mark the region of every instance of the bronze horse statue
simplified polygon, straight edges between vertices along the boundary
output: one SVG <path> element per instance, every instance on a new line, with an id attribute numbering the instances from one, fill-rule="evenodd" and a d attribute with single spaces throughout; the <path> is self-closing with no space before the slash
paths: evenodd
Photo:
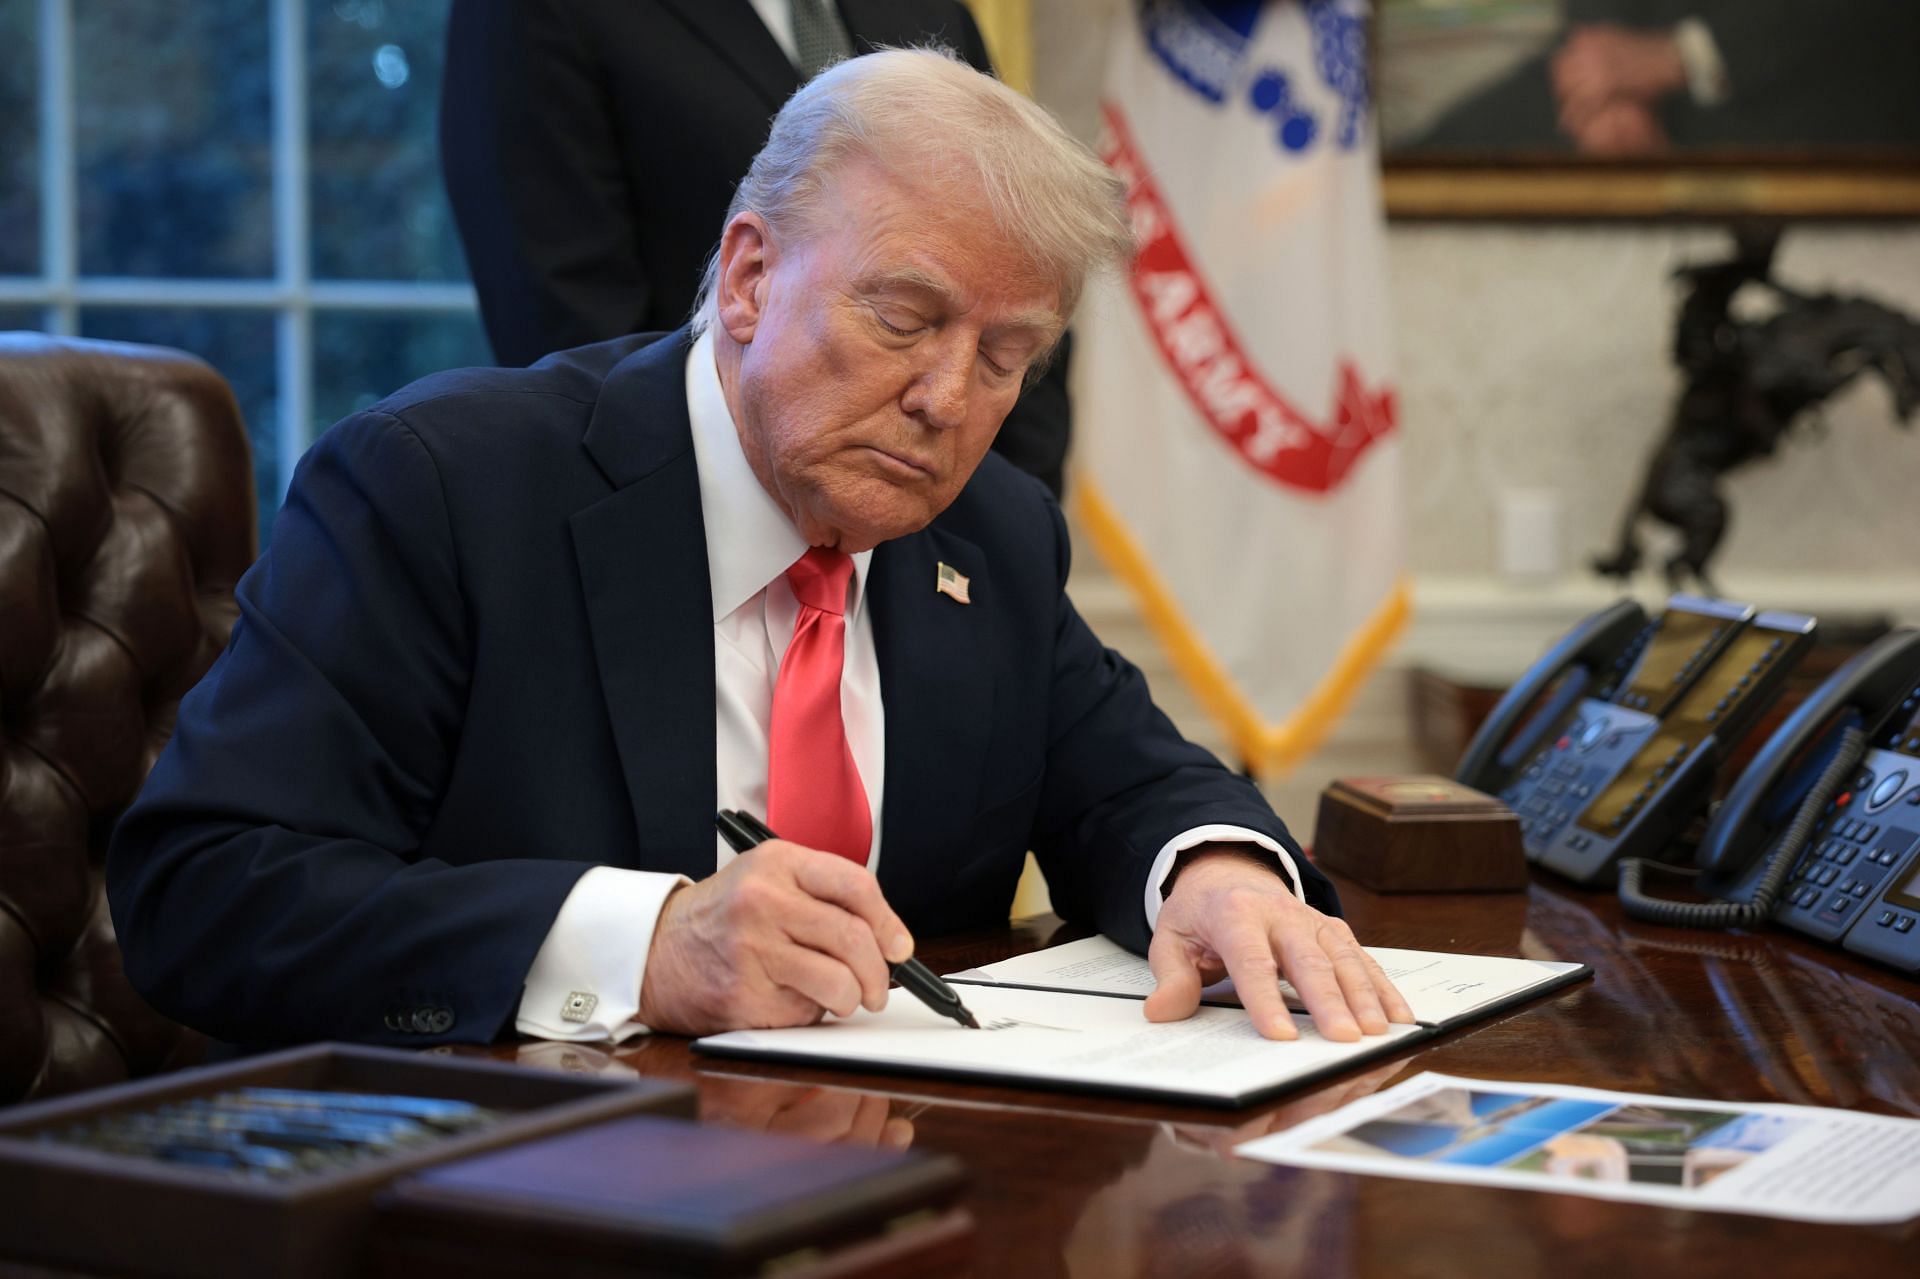
<path id="1" fill-rule="evenodd" d="M 1737 230 L 1735 253 L 1727 260 L 1679 268 L 1674 275 L 1689 285 L 1677 322 L 1673 354 L 1686 381 L 1665 433 L 1650 459 L 1640 493 L 1625 517 L 1614 553 L 1591 560 L 1595 572 L 1624 580 L 1642 561 L 1636 525 L 1643 514 L 1675 528 L 1684 540 L 1663 567 L 1673 590 L 1693 585 L 1718 595 L 1706 568 L 1726 532 L 1730 511 L 1720 487 L 1721 475 L 1771 453 L 1804 412 L 1817 407 L 1865 372 L 1877 373 L 1890 387 L 1899 424 L 1907 429 L 1920 399 L 1920 322 L 1862 297 L 1802 293 L 1770 278 L 1780 230 L 1767 227 Z M 1731 313 L 1735 295 L 1749 286 L 1770 291 L 1781 307 L 1765 320 L 1745 321 Z"/>

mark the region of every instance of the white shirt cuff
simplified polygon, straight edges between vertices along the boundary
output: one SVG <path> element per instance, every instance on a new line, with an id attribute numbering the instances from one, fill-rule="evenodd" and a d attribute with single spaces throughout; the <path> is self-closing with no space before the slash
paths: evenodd
<path id="1" fill-rule="evenodd" d="M 1254 843 L 1277 857 L 1284 872 L 1289 890 L 1301 897 L 1301 879 L 1296 866 L 1288 852 L 1274 840 L 1261 833 L 1232 825 L 1208 825 L 1187 830 L 1168 842 L 1157 854 L 1146 880 L 1144 904 L 1149 931 L 1155 928 L 1164 899 L 1162 889 L 1179 854 L 1202 843 L 1213 841 Z"/>
<path id="2" fill-rule="evenodd" d="M 544 1039 L 573 1041 L 618 1040 L 649 1030 L 635 1019 L 653 933 L 667 897 L 676 887 L 691 883 L 685 876 L 598 866 L 583 873 L 564 902 L 527 975 L 515 1025 L 519 1033 Z"/>
<path id="3" fill-rule="evenodd" d="M 1724 104 L 1730 96 L 1731 85 L 1724 59 L 1707 23 L 1696 17 L 1681 19 L 1673 30 L 1674 45 L 1684 69 L 1690 96 L 1698 106 L 1713 107 Z"/>

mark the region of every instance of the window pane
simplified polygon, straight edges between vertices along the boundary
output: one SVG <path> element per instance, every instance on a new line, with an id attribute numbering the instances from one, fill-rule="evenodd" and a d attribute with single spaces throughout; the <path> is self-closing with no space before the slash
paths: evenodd
<path id="1" fill-rule="evenodd" d="M 83 336 L 167 346 L 186 351 L 207 361 L 230 382 L 251 439 L 263 545 L 278 501 L 276 426 L 275 324 L 268 313 L 244 310 L 145 308 L 87 308 L 80 313 L 80 326 Z"/>
<path id="2" fill-rule="evenodd" d="M 37 307 L 0 307 L 0 332 L 25 330 L 46 331 L 47 327 L 45 310 Z"/>
<path id="3" fill-rule="evenodd" d="M 79 197 L 80 269 L 84 275 L 259 277 L 273 274 L 271 183 L 268 6 L 256 0 L 74 0 L 75 116 Z"/>
<path id="4" fill-rule="evenodd" d="M 0 274 L 37 274 L 41 271 L 38 196 L 37 96 L 38 86 L 35 5 L 26 0 L 0 0 Z"/>
<path id="5" fill-rule="evenodd" d="M 312 272 L 316 279 L 464 280 L 464 264 L 441 181 L 436 136 L 447 0 L 313 0 L 308 9 Z"/>
<path id="6" fill-rule="evenodd" d="M 441 314 L 405 313 L 319 312 L 314 318 L 316 430 L 322 429 L 342 417 L 369 406 L 412 381 L 439 370 L 493 363 L 477 317 L 471 313 Z"/>

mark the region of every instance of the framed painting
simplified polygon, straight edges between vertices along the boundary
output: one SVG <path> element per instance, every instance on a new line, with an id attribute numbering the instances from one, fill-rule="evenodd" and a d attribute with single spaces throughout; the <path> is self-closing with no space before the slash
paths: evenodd
<path id="1" fill-rule="evenodd" d="M 1907 217 L 1920 215 L 1920 8 L 1915 0 L 1376 0 L 1378 95 L 1388 213 L 1401 217 L 1724 217 L 1756 214 L 1801 217 Z"/>

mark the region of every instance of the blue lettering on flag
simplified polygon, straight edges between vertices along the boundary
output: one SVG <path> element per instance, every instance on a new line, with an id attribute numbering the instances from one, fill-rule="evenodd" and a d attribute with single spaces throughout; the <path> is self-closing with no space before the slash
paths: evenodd
<path id="1" fill-rule="evenodd" d="M 1309 0 L 1308 15 L 1314 45 L 1316 68 L 1325 84 L 1342 98 L 1341 116 L 1337 134 L 1338 146 L 1350 150 L 1357 144 L 1369 102 L 1369 91 L 1365 25 L 1363 16 L 1350 11 L 1338 0 Z"/>
<path id="2" fill-rule="evenodd" d="M 1223 106 L 1234 96 L 1245 77 L 1249 46 L 1266 4 L 1259 0 L 1137 0 L 1137 19 L 1147 47 L 1176 80 L 1212 106 Z M 1306 0 L 1314 69 L 1323 83 L 1340 97 L 1339 118 L 1330 138 L 1345 151 L 1358 145 L 1370 102 L 1365 16 L 1347 0 Z M 1299 100 L 1294 81 L 1285 69 L 1269 66 L 1247 80 L 1246 103 L 1260 115 L 1273 117 L 1275 144 L 1286 153 L 1301 154 L 1328 137 L 1315 113 Z"/>
<path id="3" fill-rule="evenodd" d="M 1138 0 L 1138 22 L 1149 50 L 1178 80 L 1208 102 L 1218 107 L 1226 101 L 1246 57 L 1247 47 L 1262 10 L 1261 0 Z"/>

